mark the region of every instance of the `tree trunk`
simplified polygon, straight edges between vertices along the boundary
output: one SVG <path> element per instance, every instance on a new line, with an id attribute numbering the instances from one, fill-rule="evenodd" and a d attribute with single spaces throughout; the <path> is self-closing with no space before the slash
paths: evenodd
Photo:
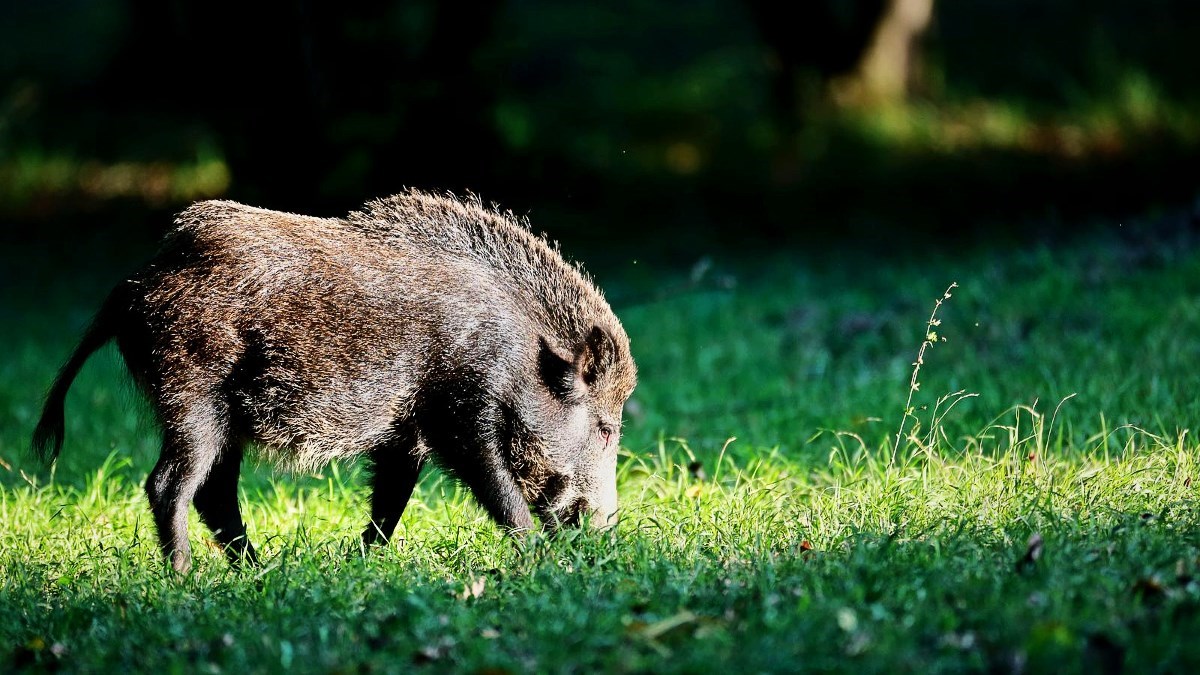
<path id="1" fill-rule="evenodd" d="M 919 40 L 930 24 L 932 17 L 933 0 L 889 0 L 870 41 L 853 72 L 831 82 L 831 92 L 835 101 L 843 105 L 876 105 L 902 101 L 908 93 L 917 65 Z"/>

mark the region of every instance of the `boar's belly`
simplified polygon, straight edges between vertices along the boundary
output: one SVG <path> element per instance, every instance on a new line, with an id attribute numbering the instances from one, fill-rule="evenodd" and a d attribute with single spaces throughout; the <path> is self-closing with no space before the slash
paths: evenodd
<path id="1" fill-rule="evenodd" d="M 356 372 L 311 370 L 306 371 L 267 369 L 261 374 L 231 391 L 233 407 L 244 431 L 272 460 L 292 468 L 305 470 L 319 467 L 334 459 L 355 456 L 395 440 L 409 423 L 416 385 L 400 363 L 396 368 L 364 369 Z"/>

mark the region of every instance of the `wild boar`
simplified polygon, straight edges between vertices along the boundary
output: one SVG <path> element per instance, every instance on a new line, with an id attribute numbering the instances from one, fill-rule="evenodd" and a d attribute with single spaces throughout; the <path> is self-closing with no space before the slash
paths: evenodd
<path id="1" fill-rule="evenodd" d="M 365 455 L 371 469 L 371 519 L 361 538 L 368 547 L 391 537 L 426 461 L 432 459 L 465 484 L 492 519 L 511 532 L 532 529 L 531 507 L 547 529 L 588 519 L 597 526 L 613 523 L 617 508 L 615 463 L 624 405 L 636 384 L 636 369 L 624 327 L 590 278 L 513 215 L 486 208 L 478 201 L 411 191 L 371 202 L 344 218 L 307 217 L 221 201 L 198 202 L 179 215 L 152 262 L 113 290 L 50 389 L 32 445 L 46 463 L 58 457 L 64 437 L 64 398 L 72 380 L 90 355 L 113 338 L 133 378 L 152 404 L 163 433 L 161 455 L 145 486 L 164 554 L 179 573 L 191 568 L 186 509 L 191 502 L 233 563 L 256 560 L 236 499 L 239 470 L 246 446 L 291 469 L 313 469 L 334 459 Z"/>

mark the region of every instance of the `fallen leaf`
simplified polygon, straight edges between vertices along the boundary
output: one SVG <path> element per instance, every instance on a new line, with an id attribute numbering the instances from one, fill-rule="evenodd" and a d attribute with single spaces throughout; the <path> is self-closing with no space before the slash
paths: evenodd
<path id="1" fill-rule="evenodd" d="M 671 650 L 659 641 L 675 634 L 686 627 L 690 628 L 700 622 L 700 617 L 687 610 L 683 610 L 671 616 L 651 623 L 640 620 L 626 621 L 626 633 L 632 637 L 642 640 L 662 656 L 669 656 Z"/>
<path id="2" fill-rule="evenodd" d="M 697 616 L 689 610 L 682 610 L 674 615 L 644 626 L 640 631 L 641 636 L 650 640 L 654 640 L 674 630 L 686 625 L 693 623 L 697 620 Z"/>
<path id="3" fill-rule="evenodd" d="M 487 577 L 477 576 L 468 581 L 464 586 L 463 590 L 457 594 L 457 598 L 461 600 L 476 599 L 482 595 L 486 586 Z"/>
<path id="4" fill-rule="evenodd" d="M 1156 600 L 1164 596 L 1167 590 L 1160 578 L 1156 574 L 1148 577 L 1143 577 L 1137 580 L 1133 586 L 1133 592 L 1138 596 L 1145 600 Z"/>
<path id="5" fill-rule="evenodd" d="M 413 661 L 416 663 L 426 663 L 438 660 L 442 655 L 440 648 L 433 646 L 426 646 L 421 648 L 413 655 Z"/>
<path id="6" fill-rule="evenodd" d="M 456 644 L 452 637 L 444 637 L 432 643 L 421 647 L 413 654 L 413 661 L 418 664 L 427 663 L 440 660 L 449 654 L 450 649 Z"/>
<path id="7" fill-rule="evenodd" d="M 1030 537 L 1027 544 L 1027 549 L 1024 556 L 1018 562 L 1016 566 L 1019 572 L 1025 571 L 1033 566 L 1040 557 L 1043 549 L 1044 543 L 1043 537 L 1038 533 L 1034 532 Z"/>

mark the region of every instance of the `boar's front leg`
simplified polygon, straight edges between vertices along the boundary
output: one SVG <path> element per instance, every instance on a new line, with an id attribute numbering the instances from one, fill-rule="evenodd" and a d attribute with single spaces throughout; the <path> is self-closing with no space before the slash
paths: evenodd
<path id="1" fill-rule="evenodd" d="M 503 432 L 502 416 L 499 405 L 450 391 L 428 396 L 420 410 L 419 426 L 423 440 L 444 466 L 470 489 L 478 502 L 495 521 L 510 532 L 533 530 L 533 522 L 528 505 L 502 455 L 502 444 L 510 441 Z"/>
<path id="2" fill-rule="evenodd" d="M 202 520 L 210 529 L 231 563 L 236 566 L 242 563 L 257 564 L 257 556 L 246 535 L 246 529 L 239 508 L 237 490 L 243 451 L 239 445 L 230 444 L 223 451 L 196 494 L 194 504 Z"/>
<path id="3" fill-rule="evenodd" d="M 501 459 L 498 444 L 492 443 L 481 449 L 482 462 L 477 466 L 477 470 L 471 470 L 460 474 L 464 481 L 472 491 L 481 505 L 495 521 L 511 533 L 518 533 L 532 530 L 534 525 L 528 504 L 521 493 L 514 478 Z"/>
<path id="4" fill-rule="evenodd" d="M 463 449 L 467 454 L 454 465 L 455 473 L 470 489 L 479 503 L 495 521 L 511 533 L 533 530 L 534 525 L 529 507 L 512 474 L 501 456 L 501 440 L 485 435 L 479 435 L 468 441 Z"/>
<path id="5" fill-rule="evenodd" d="M 362 534 L 364 551 L 374 545 L 388 542 L 400 520 L 417 482 L 423 465 L 423 458 L 417 453 L 415 439 L 409 434 L 396 441 L 379 447 L 368 453 L 372 472 L 371 521 Z"/>

